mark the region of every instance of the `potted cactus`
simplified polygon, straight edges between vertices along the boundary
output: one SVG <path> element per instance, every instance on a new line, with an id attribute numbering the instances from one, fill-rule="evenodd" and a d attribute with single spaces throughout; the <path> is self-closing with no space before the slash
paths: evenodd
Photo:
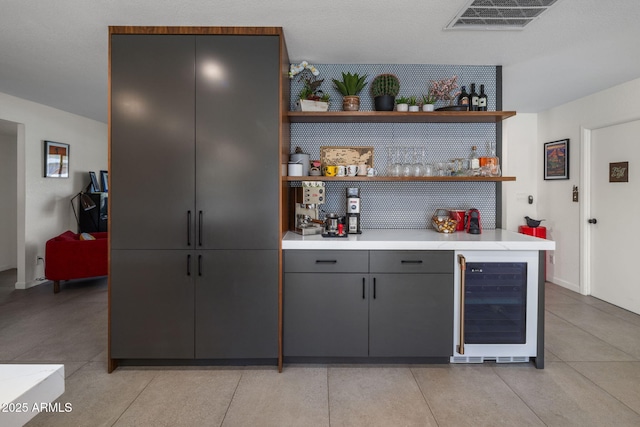
<path id="1" fill-rule="evenodd" d="M 378 111 L 393 111 L 395 100 L 395 98 L 398 94 L 400 86 L 399 80 L 394 74 L 380 74 L 374 78 L 371 85 L 371 89 L 374 100 L 375 109 Z"/>
<path id="2" fill-rule="evenodd" d="M 359 111 L 360 99 L 358 95 L 366 84 L 365 78 L 366 80 L 367 75 L 360 76 L 358 73 L 346 73 L 342 72 L 342 81 L 336 79 L 332 79 L 335 86 L 343 96 L 343 111 Z"/>

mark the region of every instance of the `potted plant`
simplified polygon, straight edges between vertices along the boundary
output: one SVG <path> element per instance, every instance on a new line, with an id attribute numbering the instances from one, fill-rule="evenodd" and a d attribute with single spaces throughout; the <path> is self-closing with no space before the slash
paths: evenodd
<path id="1" fill-rule="evenodd" d="M 299 111 L 328 111 L 330 94 L 326 94 L 319 88 L 325 79 L 317 79 L 319 72 L 317 68 L 305 61 L 297 65 L 291 64 L 288 78 L 292 78 L 298 74 L 300 74 L 298 81 L 303 83 L 303 86 L 299 93 L 299 99 L 296 103 L 296 106 Z"/>
<path id="2" fill-rule="evenodd" d="M 332 79 L 335 86 L 343 96 L 343 111 L 359 111 L 360 99 L 358 95 L 366 84 L 365 80 L 367 75 L 360 76 L 358 73 L 346 73 L 342 72 L 342 81 L 336 79 Z"/>
<path id="3" fill-rule="evenodd" d="M 418 105 L 417 97 L 415 96 L 410 96 L 408 101 L 409 111 L 414 112 L 418 112 L 420 107 Z"/>
<path id="4" fill-rule="evenodd" d="M 437 100 L 441 100 L 447 102 L 447 106 L 438 108 L 438 110 L 447 110 L 460 109 L 459 106 L 454 106 L 453 102 L 460 93 L 457 83 L 457 76 L 453 75 L 451 78 L 438 80 L 437 81 L 431 80 L 431 84 L 430 91 Z"/>
<path id="5" fill-rule="evenodd" d="M 409 98 L 405 97 L 399 97 L 395 100 L 396 104 L 396 110 L 400 112 L 404 112 L 408 111 L 409 103 Z"/>
<path id="6" fill-rule="evenodd" d="M 422 110 L 425 111 L 434 111 L 434 105 L 436 101 L 436 99 L 434 95 L 433 95 L 431 91 L 429 91 L 427 95 L 423 94 L 422 99 Z"/>
<path id="7" fill-rule="evenodd" d="M 371 91 L 374 98 L 374 103 L 376 111 L 393 111 L 395 98 L 398 94 L 400 86 L 399 80 L 394 74 L 380 74 L 374 78 L 371 84 Z"/>

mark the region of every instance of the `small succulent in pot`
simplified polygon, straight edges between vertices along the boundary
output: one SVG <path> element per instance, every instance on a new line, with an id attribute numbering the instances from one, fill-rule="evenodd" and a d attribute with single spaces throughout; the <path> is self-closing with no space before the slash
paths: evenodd
<path id="1" fill-rule="evenodd" d="M 358 73 L 346 73 L 342 72 L 342 80 L 332 79 L 335 86 L 340 92 L 344 96 L 357 96 L 361 91 L 367 83 L 365 80 L 367 75 L 360 76 Z"/>
<path id="2" fill-rule="evenodd" d="M 367 83 L 365 80 L 367 75 L 360 76 L 358 73 L 351 74 L 342 72 L 342 81 L 336 79 L 332 79 L 335 86 L 341 93 L 343 96 L 343 111 L 355 111 L 359 110 L 360 100 L 358 95 Z"/>

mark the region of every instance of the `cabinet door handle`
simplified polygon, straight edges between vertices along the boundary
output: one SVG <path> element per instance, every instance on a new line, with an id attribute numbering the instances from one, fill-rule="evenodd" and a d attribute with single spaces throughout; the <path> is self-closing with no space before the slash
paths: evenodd
<path id="1" fill-rule="evenodd" d="M 404 264 L 420 264 L 424 261 L 420 260 L 401 260 L 401 263 Z"/>
<path id="2" fill-rule="evenodd" d="M 187 215 L 187 245 L 190 246 L 191 246 L 191 238 L 190 240 L 191 234 L 191 212 L 192 211 L 188 210 Z"/>
<path id="3" fill-rule="evenodd" d="M 362 299 L 365 299 L 366 298 L 365 291 L 365 279 L 363 276 L 362 283 Z"/>
<path id="4" fill-rule="evenodd" d="M 198 229 L 199 246 L 201 246 L 203 245 L 202 241 L 203 233 L 203 211 L 201 210 L 199 211 L 199 215 L 198 222 L 199 220 Z"/>
<path id="5" fill-rule="evenodd" d="M 187 276 L 191 276 L 191 254 L 187 255 Z"/>
<path id="6" fill-rule="evenodd" d="M 376 299 L 376 278 L 373 278 L 373 299 Z"/>
<path id="7" fill-rule="evenodd" d="M 457 352 L 462 355 L 464 355 L 464 328 L 465 306 L 465 294 L 466 288 L 465 284 L 466 266 L 466 258 L 462 255 L 458 255 L 458 261 L 460 265 L 460 300 L 459 313 L 460 311 L 459 320 L 459 344 L 457 348 Z"/>
<path id="8" fill-rule="evenodd" d="M 198 255 L 198 276 L 202 276 L 202 255 Z"/>
<path id="9" fill-rule="evenodd" d="M 328 264 L 336 264 L 337 262 L 337 260 L 315 260 L 316 264 L 323 264 L 321 263 Z"/>

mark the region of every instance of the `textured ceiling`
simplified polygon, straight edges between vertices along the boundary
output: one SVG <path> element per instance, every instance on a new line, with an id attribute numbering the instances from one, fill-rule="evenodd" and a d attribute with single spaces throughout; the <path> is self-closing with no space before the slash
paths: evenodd
<path id="1" fill-rule="evenodd" d="M 331 0 L 312 2 L 301 0 L 237 0 L 233 2 L 218 0 L 30 0 L 3 0 L 0 16 L 0 91 L 9 94 L 105 122 L 107 118 L 107 38 L 109 25 L 246 26 L 283 26 L 291 62 L 307 60 L 311 63 L 379 63 L 503 65 L 504 108 L 521 112 L 537 112 L 630 80 L 640 77 L 640 59 L 637 44 L 640 39 L 640 0 L 563 0 L 522 31 L 447 31 L 443 30 L 468 0 L 405 0 L 394 2 L 387 0 Z"/>

